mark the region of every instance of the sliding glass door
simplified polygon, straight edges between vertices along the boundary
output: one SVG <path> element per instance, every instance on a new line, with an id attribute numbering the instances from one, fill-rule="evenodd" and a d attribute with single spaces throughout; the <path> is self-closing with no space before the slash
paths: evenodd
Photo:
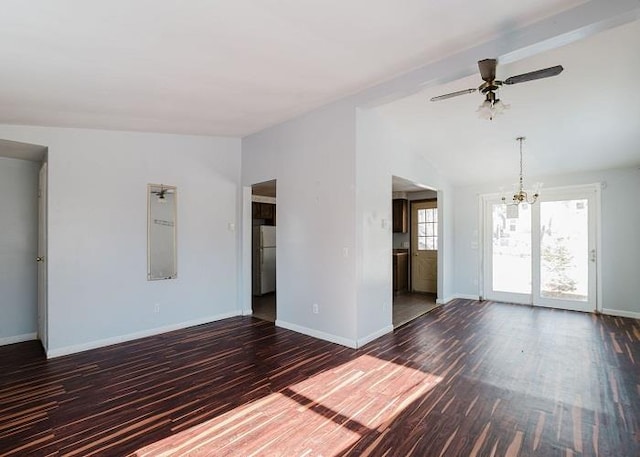
<path id="1" fill-rule="evenodd" d="M 517 208 L 505 205 L 498 197 L 483 197 L 484 252 L 483 273 L 483 295 L 487 299 L 590 312 L 596 310 L 596 241 L 597 187 L 593 185 L 566 189 L 546 189 L 539 200 L 534 205 L 522 204 Z"/>
<path id="2" fill-rule="evenodd" d="M 521 205 L 517 216 L 507 213 L 508 208 L 499 198 L 485 201 L 485 244 L 488 248 L 485 272 L 485 290 L 492 292 L 485 294 L 487 298 L 494 300 L 521 303 L 531 303 L 532 285 L 532 221 L 530 205 Z"/>

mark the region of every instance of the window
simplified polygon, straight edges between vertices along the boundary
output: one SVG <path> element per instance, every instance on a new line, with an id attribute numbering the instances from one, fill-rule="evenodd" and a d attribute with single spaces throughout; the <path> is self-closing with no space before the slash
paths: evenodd
<path id="1" fill-rule="evenodd" d="M 438 250 L 437 229 L 438 218 L 437 213 L 437 208 L 430 208 L 426 209 L 417 209 L 418 217 L 418 250 Z"/>

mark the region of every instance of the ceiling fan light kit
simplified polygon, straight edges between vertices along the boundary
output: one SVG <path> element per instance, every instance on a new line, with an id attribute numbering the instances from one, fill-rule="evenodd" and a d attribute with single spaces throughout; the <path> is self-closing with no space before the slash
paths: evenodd
<path id="1" fill-rule="evenodd" d="M 483 119 L 493 120 L 493 118 L 504 113 L 504 111 L 510 108 L 510 105 L 504 104 L 500 99 L 496 98 L 495 92 L 488 92 L 485 101 L 478 107 L 477 112 L 479 117 Z"/>
<path id="2" fill-rule="evenodd" d="M 563 67 L 559 65 L 522 74 L 509 77 L 503 81 L 496 79 L 497 59 L 483 59 L 478 62 L 479 71 L 484 82 L 477 88 L 466 89 L 430 98 L 431 101 L 439 101 L 478 91 L 485 95 L 485 100 L 479 107 L 477 111 L 481 118 L 492 120 L 496 116 L 501 114 L 511 106 L 502 102 L 497 96 L 498 89 L 503 85 L 511 85 L 534 80 L 546 78 L 558 75 L 563 71 Z"/>

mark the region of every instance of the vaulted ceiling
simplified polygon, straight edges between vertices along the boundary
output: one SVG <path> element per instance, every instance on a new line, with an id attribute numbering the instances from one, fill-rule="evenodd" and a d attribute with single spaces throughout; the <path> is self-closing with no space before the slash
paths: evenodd
<path id="1" fill-rule="evenodd" d="M 236 136 L 244 136 L 466 48 L 584 2 L 577 0 L 488 0 L 484 1 L 394 0 L 195 0 L 186 2 L 178 0 L 56 0 L 4 0 L 0 17 L 0 123 L 28 124 Z"/>
<path id="2" fill-rule="evenodd" d="M 498 66 L 497 75 L 498 79 L 560 64 L 565 70 L 555 77 L 504 87 L 499 91 L 500 99 L 511 107 L 492 121 L 479 118 L 476 109 L 483 100 L 482 94 L 474 93 L 436 102 L 429 102 L 430 97 L 478 86 L 482 81 L 478 74 L 433 87 L 377 108 L 381 115 L 394 125 L 406 140 L 427 151 L 431 164 L 458 186 L 508 178 L 507 185 L 517 180 L 519 158 L 516 137 L 523 136 L 527 138 L 523 145 L 525 174 L 530 177 L 615 168 L 640 166 L 640 91 L 636 88 L 640 70 L 640 21 L 634 21 L 558 48 L 509 64 Z"/>
<path id="3" fill-rule="evenodd" d="M 196 0 L 187 2 L 176 0 L 56 0 L 6 0 L 0 18 L 0 123 L 231 136 L 245 136 L 352 94 L 374 93 L 390 99 L 390 103 L 373 100 L 372 106 L 408 140 L 427 152 L 432 165 L 458 185 L 516 177 L 518 162 L 516 136 L 525 135 L 525 173 L 532 176 L 640 165 L 640 94 L 638 90 L 640 30 L 637 0 L 607 2 L 572 0 L 471 1 L 395 0 Z M 497 69 L 500 78 L 562 63 L 566 70 L 557 77 L 502 88 L 500 98 L 512 107 L 505 115 L 492 121 L 478 119 L 475 110 L 483 98 L 475 93 L 436 103 L 428 102 L 431 96 L 480 85 L 479 74 L 470 75 L 476 61 L 438 67 L 438 63 L 481 49 L 495 49 L 495 54 L 476 57 L 504 57 L 499 50 L 515 50 L 514 37 L 534 24 L 554 24 L 561 14 L 578 16 L 580 11 L 610 11 L 616 8 L 630 13 L 622 25 L 610 24 L 548 47 L 545 42 L 517 58 L 507 58 Z M 414 87 L 405 93 L 392 83 L 425 68 L 452 68 L 434 77 L 447 83 L 414 81 Z"/>

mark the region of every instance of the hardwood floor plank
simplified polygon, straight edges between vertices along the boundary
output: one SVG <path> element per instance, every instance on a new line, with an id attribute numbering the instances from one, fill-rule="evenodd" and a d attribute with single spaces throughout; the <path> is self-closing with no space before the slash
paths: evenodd
<path id="1" fill-rule="evenodd" d="M 453 455 L 476 456 L 640 455 L 640 322 L 636 320 L 487 302 L 457 300 L 419 318 L 357 351 L 291 332 L 251 317 L 239 317 L 47 361 L 35 341 L 0 347 L 0 456 L 95 455 L 178 456 L 190 452 L 206 455 L 444 456 Z"/>

